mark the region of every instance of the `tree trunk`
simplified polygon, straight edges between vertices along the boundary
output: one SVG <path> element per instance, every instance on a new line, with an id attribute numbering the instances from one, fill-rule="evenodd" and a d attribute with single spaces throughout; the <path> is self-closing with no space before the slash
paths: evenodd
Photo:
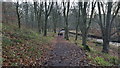
<path id="1" fill-rule="evenodd" d="M 110 20 L 111 22 L 111 14 L 112 2 L 108 2 L 108 9 L 107 13 L 106 24 L 104 33 L 105 33 L 103 36 L 103 48 L 102 52 L 107 53 L 109 52 L 109 44 L 111 31 Z"/>
<path id="2" fill-rule="evenodd" d="M 26 25 L 29 25 L 28 20 L 28 4 L 29 3 L 25 2 L 25 21 Z M 27 26 L 28 28 L 30 27 L 28 26 Z"/>
<path id="3" fill-rule="evenodd" d="M 38 30 L 41 35 L 41 30 L 40 21 L 38 21 Z M 41 19 L 40 18 L 40 20 L 41 20 Z"/>
<path id="4" fill-rule="evenodd" d="M 76 27 L 76 35 L 75 40 L 77 40 L 78 36 L 78 24 Z"/>
<path id="5" fill-rule="evenodd" d="M 47 16 L 45 16 L 45 23 L 44 32 L 44 36 L 47 36 Z"/>
<path id="6" fill-rule="evenodd" d="M 66 17 L 66 21 L 65 32 L 65 39 L 68 40 L 69 40 L 68 32 L 69 34 L 68 25 L 68 17 Z"/>
<path id="7" fill-rule="evenodd" d="M 44 27 L 45 25 L 44 30 L 44 36 L 47 36 L 47 24 L 48 16 L 49 16 L 52 9 L 53 3 L 53 1 L 50 5 L 49 4 L 47 9 L 47 4 L 46 0 L 45 1 L 45 23 Z M 50 2 L 49 1 L 49 3 L 50 3 Z"/>
<path id="8" fill-rule="evenodd" d="M 42 26 L 41 22 L 42 24 L 41 19 L 42 10 L 40 10 L 39 15 L 37 21 L 38 19 L 38 30 L 41 35 L 42 27 L 41 24 Z"/>
<path id="9" fill-rule="evenodd" d="M 79 9 L 78 10 L 78 19 L 77 19 L 78 21 L 77 20 L 76 31 L 76 35 L 75 40 L 79 39 L 78 38 L 78 29 L 80 22 L 80 2 L 78 2 Z M 77 14 L 76 13 L 76 18 L 77 18 Z"/>
<path id="10" fill-rule="evenodd" d="M 42 20 L 41 22 L 41 28 L 43 34 L 44 32 L 44 24 Z"/>
<path id="11" fill-rule="evenodd" d="M 21 27 L 20 18 L 18 14 L 18 22 L 19 30 Z"/>
<path id="12" fill-rule="evenodd" d="M 90 49 L 86 43 L 87 39 L 87 33 L 85 32 L 83 32 L 82 37 L 82 45 L 83 45 L 85 50 L 90 51 Z"/>
<path id="13" fill-rule="evenodd" d="M 105 30 L 107 31 L 103 31 L 105 32 L 103 36 L 103 48 L 102 52 L 104 53 L 108 53 L 109 51 L 109 40 L 110 42 L 109 38 L 110 39 L 108 30 Z"/>
<path id="14" fill-rule="evenodd" d="M 86 34 L 82 34 L 82 45 L 85 46 L 86 46 Z"/>
<path id="15" fill-rule="evenodd" d="M 57 16 L 56 18 L 56 14 L 53 10 L 52 16 L 53 14 L 53 19 L 52 17 L 53 23 L 53 30 L 55 34 L 56 32 L 56 23 L 57 21 L 56 20 Z"/>
<path id="16" fill-rule="evenodd" d="M 16 9 L 18 20 L 18 24 L 19 30 L 21 27 L 20 18 L 19 9 L 18 11 L 19 3 L 17 1 Z"/>
<path id="17" fill-rule="evenodd" d="M 109 51 L 109 40 L 108 39 L 104 37 L 103 40 L 103 47 L 102 52 L 104 53 L 108 53 Z"/>
<path id="18" fill-rule="evenodd" d="M 68 32 L 69 32 L 67 27 L 66 30 L 66 40 L 69 40 Z"/>
<path id="19" fill-rule="evenodd" d="M 69 40 L 69 36 L 68 33 L 69 35 L 68 24 L 68 16 L 70 5 L 70 3 L 69 0 L 66 7 L 65 6 L 63 2 L 64 9 L 64 13 L 65 25 L 65 39 L 68 40 Z M 67 7 L 67 10 L 66 8 Z"/>
<path id="20" fill-rule="evenodd" d="M 54 33 L 56 33 L 56 22 L 54 22 Z"/>

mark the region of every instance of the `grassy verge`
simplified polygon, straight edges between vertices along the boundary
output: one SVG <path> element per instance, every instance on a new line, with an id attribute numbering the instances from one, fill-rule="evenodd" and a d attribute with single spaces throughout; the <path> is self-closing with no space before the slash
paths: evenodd
<path id="1" fill-rule="evenodd" d="M 113 53 L 113 51 L 117 53 L 119 52 L 117 51 L 118 49 L 112 46 L 110 48 L 110 54 L 105 54 L 101 52 L 102 48 L 102 46 L 96 46 L 96 44 L 95 42 L 94 44 L 95 40 L 91 40 L 86 43 L 89 45 L 89 46 L 91 50 L 90 52 L 86 52 L 87 56 L 86 60 L 87 59 L 89 63 L 89 64 L 97 66 L 108 66 L 119 65 L 120 61 L 120 58 L 119 60 L 118 55 L 111 54 L 112 51 Z M 74 43 L 78 45 L 82 48 L 83 48 L 82 44 L 81 43 L 82 40 L 78 39 L 76 42 L 74 39 L 74 37 L 70 37 L 70 42 Z M 99 44 L 101 43 L 96 43 Z"/>
<path id="2" fill-rule="evenodd" d="M 13 65 L 11 66 L 24 65 L 31 65 L 40 64 L 40 58 L 41 56 L 44 52 L 45 47 L 49 46 L 50 43 L 53 38 L 54 40 L 53 36 L 48 35 L 47 37 L 43 37 L 42 35 L 35 32 L 34 31 L 23 28 L 24 29 L 19 29 L 14 25 L 3 24 L 2 27 L 2 51 L 3 53 L 2 57 L 3 65 L 6 66 Z"/>

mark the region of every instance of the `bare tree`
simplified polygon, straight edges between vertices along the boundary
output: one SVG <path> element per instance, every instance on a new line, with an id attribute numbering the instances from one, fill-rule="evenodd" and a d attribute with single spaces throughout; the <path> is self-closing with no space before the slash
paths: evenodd
<path id="1" fill-rule="evenodd" d="M 41 18 L 43 11 L 43 2 L 40 2 L 40 6 L 38 12 L 38 29 L 40 34 L 42 30 L 42 26 L 41 26 L 43 23 Z"/>
<path id="2" fill-rule="evenodd" d="M 24 6 L 25 12 L 25 22 L 27 26 L 28 24 L 28 8 L 29 6 L 27 1 L 26 1 Z"/>
<path id="3" fill-rule="evenodd" d="M 46 1 L 46 0 L 45 1 L 45 18 L 44 31 L 44 36 L 47 36 L 47 25 L 48 17 L 50 14 L 51 10 L 53 6 L 53 2 L 49 2 L 49 6 Z"/>
<path id="4" fill-rule="evenodd" d="M 113 21 L 116 16 L 118 13 L 120 6 L 120 2 L 118 2 L 117 7 L 116 6 L 114 13 L 113 11 L 113 15 L 112 12 L 113 2 L 107 2 L 107 7 L 106 5 L 107 9 L 106 8 L 107 12 L 105 14 L 105 10 L 104 6 L 106 6 L 101 2 L 96 3 L 98 4 L 99 20 L 98 24 L 99 24 L 101 29 L 103 41 L 103 48 L 102 52 L 107 53 L 109 52 L 109 44 L 111 36 L 111 32 L 112 28 L 111 28 L 113 24 Z M 103 17 L 102 15 L 102 11 L 104 15 Z"/>
<path id="5" fill-rule="evenodd" d="M 16 7 L 16 11 L 18 20 L 18 24 L 19 30 L 21 28 L 21 24 L 20 20 L 21 18 L 20 14 L 21 14 L 19 10 L 19 2 L 17 0 Z"/>
<path id="6" fill-rule="evenodd" d="M 87 41 L 87 34 L 88 34 L 88 31 L 90 27 L 91 21 L 92 20 L 93 14 L 94 13 L 94 8 L 95 8 L 96 2 L 92 2 L 92 7 L 90 12 L 92 12 L 89 14 L 89 11 L 87 9 L 89 9 L 90 7 L 89 7 L 90 5 L 89 5 L 90 3 L 89 2 L 79 2 L 78 5 L 79 6 L 79 18 L 80 20 L 78 21 L 80 23 L 80 29 L 82 34 L 82 44 L 86 50 L 90 51 L 90 49 L 89 48 L 88 45 L 86 45 L 86 41 Z M 80 15 L 80 13 L 82 14 Z M 88 12 L 87 12 L 88 11 Z M 81 16 L 81 17 L 80 17 Z M 90 16 L 90 17 L 89 16 Z M 88 21 L 89 20 L 89 21 Z"/>
<path id="7" fill-rule="evenodd" d="M 35 22 L 37 22 L 37 14 L 38 16 L 37 11 L 37 5 L 38 7 L 37 1 L 34 1 L 34 8 L 35 18 Z"/>
<path id="8" fill-rule="evenodd" d="M 37 22 L 38 28 L 38 32 L 41 33 L 42 26 L 41 25 L 42 21 L 41 23 L 41 17 L 43 10 L 43 2 L 40 1 L 39 5 L 37 1 L 35 1 L 34 3 L 34 7 L 35 19 L 36 24 Z"/>
<path id="9" fill-rule="evenodd" d="M 63 1 L 63 13 L 64 17 L 65 27 L 65 39 L 68 40 L 69 40 L 69 35 L 68 37 L 69 32 L 68 27 L 68 16 L 70 5 L 70 0 L 67 0 L 67 2 L 64 2 L 64 0 Z"/>
<path id="10" fill-rule="evenodd" d="M 78 6 L 79 8 L 77 10 L 75 6 L 74 8 L 74 11 L 77 22 L 76 20 L 77 23 L 76 24 L 76 30 L 75 28 L 76 32 L 75 40 L 79 39 L 78 38 L 78 30 L 80 22 L 80 6 L 80 2 L 78 2 Z"/>
<path id="11" fill-rule="evenodd" d="M 53 30 L 55 34 L 56 32 L 57 25 L 58 19 L 58 15 L 59 17 L 58 13 L 59 13 L 58 7 L 58 3 L 56 1 L 55 3 L 52 10 L 52 18 L 53 22 L 52 20 L 53 24 Z"/>

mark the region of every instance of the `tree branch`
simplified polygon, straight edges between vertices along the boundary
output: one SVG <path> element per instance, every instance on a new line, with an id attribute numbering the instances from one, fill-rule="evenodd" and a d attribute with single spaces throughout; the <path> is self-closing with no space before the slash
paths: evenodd
<path id="1" fill-rule="evenodd" d="M 53 1 L 50 5 L 50 8 L 48 8 L 47 15 L 48 16 L 49 16 L 53 6 L 54 2 Z"/>
<path id="2" fill-rule="evenodd" d="M 90 18 L 87 29 L 88 30 L 90 26 L 92 18 L 94 11 L 94 7 L 95 9 L 96 1 L 94 4 L 92 1 L 92 8 Z"/>

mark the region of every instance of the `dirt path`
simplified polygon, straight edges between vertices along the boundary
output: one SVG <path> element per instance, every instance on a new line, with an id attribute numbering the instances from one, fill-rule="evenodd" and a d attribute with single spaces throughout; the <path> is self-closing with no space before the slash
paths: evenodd
<path id="1" fill-rule="evenodd" d="M 85 59 L 85 55 L 83 49 L 78 46 L 67 41 L 62 38 L 64 37 L 59 37 L 61 36 L 55 38 L 57 39 L 54 40 L 52 45 L 51 46 L 52 48 L 45 57 L 45 59 L 43 63 L 44 66 L 75 66 L 88 65 L 87 61 Z"/>

